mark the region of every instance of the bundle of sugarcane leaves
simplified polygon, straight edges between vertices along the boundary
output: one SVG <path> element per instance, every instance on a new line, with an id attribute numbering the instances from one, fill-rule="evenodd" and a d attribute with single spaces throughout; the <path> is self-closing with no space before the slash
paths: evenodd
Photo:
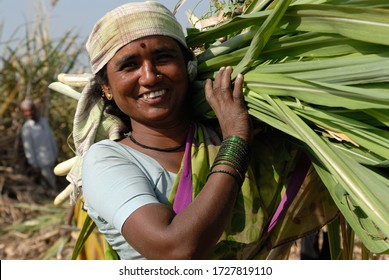
<path id="1" fill-rule="evenodd" d="M 240 15 L 229 19 L 216 26 L 203 31 L 188 29 L 187 44 L 198 53 L 197 94 L 195 98 L 197 113 L 213 118 L 214 114 L 204 99 L 203 84 L 205 79 L 212 78 L 221 66 L 231 65 L 234 69 L 233 78 L 239 73 L 243 73 L 245 78 L 244 92 L 250 115 L 257 120 L 264 123 L 294 138 L 310 157 L 316 170 L 343 216 L 367 249 L 376 254 L 389 253 L 389 182 L 388 178 L 389 152 L 389 1 L 361 0 L 281 0 L 277 1 L 256 0 Z"/>

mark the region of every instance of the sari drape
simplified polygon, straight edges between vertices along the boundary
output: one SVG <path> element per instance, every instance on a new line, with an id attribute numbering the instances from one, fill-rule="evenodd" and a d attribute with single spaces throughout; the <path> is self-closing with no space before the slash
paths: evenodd
<path id="1" fill-rule="evenodd" d="M 294 143 L 290 142 L 288 138 L 282 137 L 276 130 L 255 137 L 251 155 L 251 162 L 234 208 L 231 221 L 216 245 L 214 252 L 210 258 L 215 259 L 262 259 L 271 258 L 282 259 L 286 258 L 293 241 L 322 227 L 336 216 L 338 211 L 327 190 L 311 167 L 309 162 Z M 192 192 L 192 200 L 194 200 L 205 184 L 208 173 L 217 154 L 220 146 L 221 140 L 219 136 L 213 129 L 198 123 L 195 129 L 190 149 Z M 181 184 L 185 162 L 185 156 L 168 201 L 173 205 L 177 203 L 177 193 L 183 185 Z M 287 192 L 293 187 L 292 192 Z"/>

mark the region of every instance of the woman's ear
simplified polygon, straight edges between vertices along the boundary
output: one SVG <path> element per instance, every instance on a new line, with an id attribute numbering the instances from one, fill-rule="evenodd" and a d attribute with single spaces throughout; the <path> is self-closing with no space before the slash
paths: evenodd
<path id="1" fill-rule="evenodd" d="M 105 94 L 108 92 L 109 92 L 109 88 L 108 85 L 102 84 L 104 85 L 101 85 L 102 92 Z"/>
<path id="2" fill-rule="evenodd" d="M 101 86 L 103 93 L 103 94 L 108 100 L 112 100 L 113 97 L 110 89 L 109 86 L 104 84 L 104 85 Z"/>

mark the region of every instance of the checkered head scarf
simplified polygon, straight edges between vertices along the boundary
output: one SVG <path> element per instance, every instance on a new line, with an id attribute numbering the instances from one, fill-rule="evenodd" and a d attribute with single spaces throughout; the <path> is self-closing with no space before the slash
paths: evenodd
<path id="1" fill-rule="evenodd" d="M 184 34 L 181 26 L 172 13 L 160 3 L 151 1 L 130 3 L 118 7 L 108 13 L 99 20 L 95 25 L 87 41 L 86 48 L 89 54 L 92 71 L 95 74 L 104 67 L 120 48 L 133 41 L 146 36 L 157 35 L 163 35 L 175 39 L 185 47 L 187 47 Z"/>

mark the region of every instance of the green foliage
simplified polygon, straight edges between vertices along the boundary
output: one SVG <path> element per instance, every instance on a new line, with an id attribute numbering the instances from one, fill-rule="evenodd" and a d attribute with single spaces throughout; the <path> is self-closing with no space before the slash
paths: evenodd
<path id="1" fill-rule="evenodd" d="M 388 123 L 389 101 L 389 68 L 389 5 L 379 1 L 343 0 L 318 0 L 272 1 L 256 0 L 242 14 L 234 17 L 225 17 L 225 22 L 204 31 L 188 33 L 187 43 L 196 50 L 203 50 L 198 56 L 199 70 L 197 80 L 198 94 L 195 101 L 197 113 L 211 118 L 215 116 L 203 98 L 203 80 L 213 77 L 220 66 L 230 65 L 234 67 L 234 77 L 240 72 L 245 73 L 245 96 L 250 113 L 255 121 L 262 122 L 291 136 L 296 140 L 296 144 L 310 156 L 315 168 L 347 222 L 370 251 L 377 254 L 388 253 L 389 219 L 389 181 L 388 177 L 389 141 Z M 343 231 L 342 240 L 350 241 L 341 253 L 338 245 L 332 244 L 334 258 L 349 258 L 354 236 L 348 231 Z M 218 38 L 228 38 L 221 42 Z"/>
<path id="2" fill-rule="evenodd" d="M 26 98 L 30 98 L 36 102 L 40 111 L 41 115 L 47 116 L 53 129 L 60 151 L 59 160 L 61 161 L 72 155 L 68 143 L 68 138 L 72 129 L 72 122 L 76 104 L 71 100 L 52 92 L 48 89 L 48 85 L 57 79 L 58 74 L 64 72 L 83 72 L 82 68 L 76 69 L 81 65 L 78 60 L 83 49 L 77 41 L 78 35 L 67 32 L 57 39 L 50 38 L 48 34 L 48 28 L 45 22 L 39 21 L 30 27 L 25 24 L 24 37 L 17 41 L 12 38 L 4 43 L 1 56 L 0 95 L 0 127 L 9 135 L 17 133 L 18 129 L 23 122 L 23 118 L 20 112 L 19 105 L 22 100 Z"/>

